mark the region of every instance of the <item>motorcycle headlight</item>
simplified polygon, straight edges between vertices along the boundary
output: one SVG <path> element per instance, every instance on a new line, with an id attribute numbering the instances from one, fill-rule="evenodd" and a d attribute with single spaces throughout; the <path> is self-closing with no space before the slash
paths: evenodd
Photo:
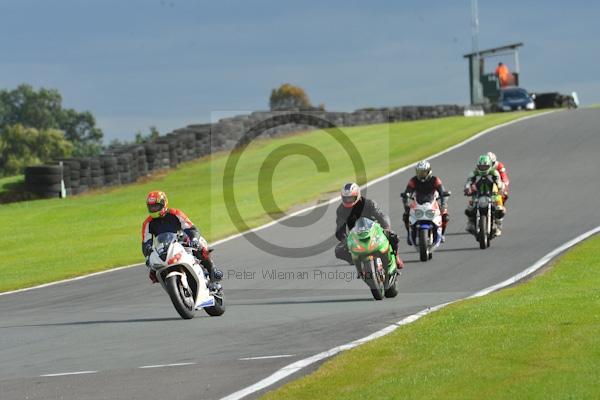
<path id="1" fill-rule="evenodd" d="M 487 208 L 489 204 L 489 198 L 487 197 L 480 197 L 478 200 L 478 206 L 481 208 Z"/>
<path id="2" fill-rule="evenodd" d="M 418 219 L 423 218 L 424 214 L 423 210 L 418 209 L 416 210 L 415 211 L 415 217 Z"/>
<path id="3" fill-rule="evenodd" d="M 433 219 L 435 215 L 435 212 L 432 210 L 427 210 L 425 213 L 426 217 L 430 219 Z"/>

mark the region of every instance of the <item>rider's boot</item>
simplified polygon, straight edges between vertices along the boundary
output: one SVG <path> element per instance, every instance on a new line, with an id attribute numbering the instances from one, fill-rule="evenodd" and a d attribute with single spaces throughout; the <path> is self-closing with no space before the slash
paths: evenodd
<path id="1" fill-rule="evenodd" d="M 468 218 L 468 222 L 465 230 L 470 233 L 473 234 L 477 233 L 476 232 L 475 222 L 475 218 L 469 216 Z"/>
<path id="2" fill-rule="evenodd" d="M 221 284 L 217 283 L 223 278 L 223 272 L 214 265 L 210 257 L 202 259 L 201 263 L 206 269 L 208 273 L 209 282 L 208 287 L 210 291 L 215 291 L 219 289 Z"/>
<path id="3" fill-rule="evenodd" d="M 502 232 L 502 225 L 503 219 L 496 219 L 495 228 L 495 235 L 496 237 L 501 236 Z"/>

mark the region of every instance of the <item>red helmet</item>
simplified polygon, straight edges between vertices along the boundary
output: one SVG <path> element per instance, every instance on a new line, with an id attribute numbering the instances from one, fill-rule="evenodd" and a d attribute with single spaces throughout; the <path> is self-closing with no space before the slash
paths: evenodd
<path id="1" fill-rule="evenodd" d="M 167 197 L 165 193 L 161 191 L 153 191 L 148 193 L 146 201 L 147 207 L 151 217 L 156 218 L 163 217 L 168 210 L 168 201 Z"/>
<path id="2" fill-rule="evenodd" d="M 344 185 L 342 189 L 341 188 L 341 193 L 342 203 L 345 208 L 350 208 L 354 206 L 361 198 L 360 187 L 355 183 L 350 182 Z"/>

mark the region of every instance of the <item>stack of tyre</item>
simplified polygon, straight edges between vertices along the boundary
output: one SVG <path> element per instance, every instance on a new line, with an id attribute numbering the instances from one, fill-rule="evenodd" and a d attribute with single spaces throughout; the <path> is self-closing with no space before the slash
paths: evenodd
<path id="1" fill-rule="evenodd" d="M 105 186 L 112 186 L 120 184 L 119 169 L 118 160 L 116 156 L 109 154 L 107 154 L 100 157 L 102 163 L 104 183 Z"/>
<path id="2" fill-rule="evenodd" d="M 145 157 L 147 162 L 147 167 L 148 171 L 154 171 L 164 169 L 169 167 L 169 147 L 168 143 L 149 142 L 144 144 L 145 153 Z"/>
<path id="3" fill-rule="evenodd" d="M 38 166 L 25 167 L 25 186 L 27 191 L 37 194 L 40 198 L 56 198 L 60 197 L 61 191 L 61 182 L 63 174 L 63 168 L 59 165 L 38 165 Z"/>
<path id="4" fill-rule="evenodd" d="M 133 182 L 131 168 L 133 161 L 133 157 L 131 153 L 122 153 L 117 156 L 117 158 L 119 181 L 121 184 L 125 184 Z"/>
<path id="5" fill-rule="evenodd" d="M 90 170 L 90 175 L 89 188 L 98 188 L 104 186 L 104 173 L 101 159 L 97 158 L 92 158 L 89 160 Z"/>
<path id="6" fill-rule="evenodd" d="M 180 151 L 179 153 L 180 161 L 182 162 L 186 161 L 190 161 L 197 158 L 196 151 L 195 136 L 194 132 L 186 128 L 175 130 L 174 135 L 178 143 Z"/>
<path id="7" fill-rule="evenodd" d="M 165 145 L 168 147 L 168 154 L 167 158 L 169 163 L 164 168 L 176 168 L 179 163 L 179 152 L 180 154 L 179 144 L 175 136 L 166 136 L 158 139 L 157 143 Z"/>
<path id="8" fill-rule="evenodd" d="M 80 193 L 80 171 L 81 167 L 79 161 L 74 159 L 62 159 L 57 161 L 57 163 L 62 162 L 63 166 L 63 177 L 65 182 L 66 192 L 67 196 Z"/>
<path id="9" fill-rule="evenodd" d="M 140 177 L 148 175 L 148 166 L 146 161 L 146 157 L 145 148 L 140 145 L 129 147 L 128 151 L 132 156 L 131 170 L 132 180 L 135 181 Z"/>
<path id="10" fill-rule="evenodd" d="M 211 144 L 210 143 L 210 137 L 211 128 L 210 124 L 201 124 L 197 125 L 191 125 L 187 128 L 194 134 L 195 138 L 195 151 L 196 157 L 201 157 L 206 155 L 210 153 Z"/>
<path id="11" fill-rule="evenodd" d="M 82 193 L 88 191 L 91 185 L 91 162 L 89 158 L 81 158 L 76 160 L 79 161 L 80 167 L 79 185 L 79 189 L 78 193 Z"/>
<path id="12" fill-rule="evenodd" d="M 155 163 L 156 169 L 164 169 L 172 167 L 172 168 L 176 167 L 178 163 L 177 158 L 177 152 L 176 143 L 172 140 L 166 137 L 162 137 L 157 139 L 155 143 L 157 146 L 157 159 L 155 159 Z"/>

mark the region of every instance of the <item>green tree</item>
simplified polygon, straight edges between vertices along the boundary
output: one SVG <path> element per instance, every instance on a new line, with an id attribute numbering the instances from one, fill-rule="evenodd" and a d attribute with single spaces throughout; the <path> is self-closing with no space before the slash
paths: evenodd
<path id="1" fill-rule="evenodd" d="M 102 148 L 102 142 L 103 134 L 100 128 L 95 126 L 96 122 L 94 117 L 89 111 L 79 112 L 72 109 L 65 109 L 60 113 L 59 120 L 59 128 L 64 131 L 66 139 L 70 141 L 74 144 L 74 155 L 79 156 L 89 156 L 99 154 Z"/>
<path id="2" fill-rule="evenodd" d="M 22 173 L 25 166 L 38 164 L 49 161 L 56 158 L 62 158 L 71 155 L 74 146 L 66 140 L 62 131 L 55 129 L 38 130 L 34 128 L 29 128 L 19 124 L 0 128 L 0 175 L 9 176 Z"/>
<path id="3" fill-rule="evenodd" d="M 302 109 L 308 109 L 312 108 L 311 104 L 308 97 L 303 89 L 297 86 L 295 86 L 289 83 L 284 83 L 278 88 L 272 90 L 270 98 L 270 109 L 275 111 L 279 110 Z"/>
<path id="4" fill-rule="evenodd" d="M 11 91 L 0 90 L 0 126 L 8 126 L 17 124 L 41 130 L 55 128 L 59 127 L 58 119 L 62 111 L 62 98 L 57 90 L 41 88 L 39 91 L 35 91 L 30 85 L 23 84 Z"/>
<path id="5" fill-rule="evenodd" d="M 150 132 L 147 136 L 143 135 L 141 131 L 136 132 L 135 137 L 135 144 L 139 144 L 143 143 L 148 140 L 152 140 L 158 138 L 160 135 L 160 133 L 156 127 L 157 126 L 150 126 L 149 128 Z"/>
<path id="6" fill-rule="evenodd" d="M 6 127 L 18 124 L 41 131 L 49 129 L 59 129 L 63 131 L 67 140 L 71 141 L 74 145 L 73 154 L 79 156 L 86 156 L 99 154 L 102 148 L 102 140 L 103 134 L 100 128 L 96 127 L 95 117 L 89 111 L 79 112 L 72 109 L 63 109 L 62 104 L 62 98 L 58 90 L 41 88 L 37 91 L 27 84 L 22 84 L 12 91 L 0 90 L 0 129 Z"/>

